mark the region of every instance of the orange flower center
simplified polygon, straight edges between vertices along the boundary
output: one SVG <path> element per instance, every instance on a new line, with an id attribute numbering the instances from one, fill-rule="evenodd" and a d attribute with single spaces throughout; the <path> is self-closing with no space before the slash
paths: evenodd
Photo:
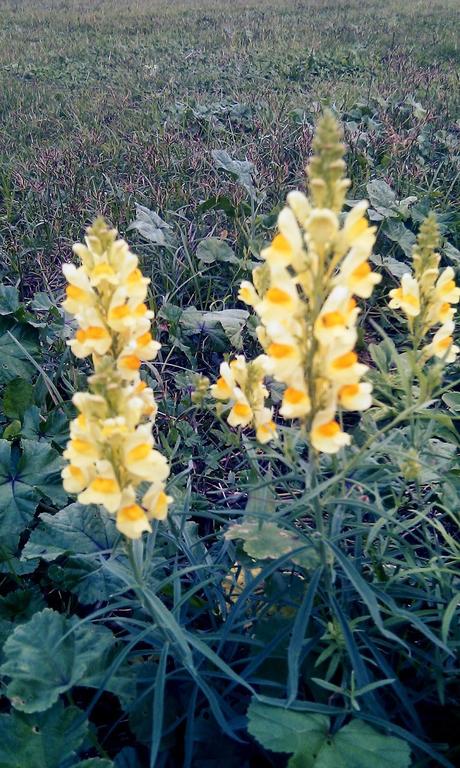
<path id="1" fill-rule="evenodd" d="M 78 453 L 87 454 L 92 452 L 93 446 L 87 441 L 76 438 L 71 441 L 71 447 Z"/>
<path id="2" fill-rule="evenodd" d="M 141 364 L 140 360 L 137 356 L 133 355 L 126 355 L 120 359 L 120 365 L 125 368 L 129 370 L 135 371 L 139 369 Z"/>
<path id="3" fill-rule="evenodd" d="M 450 304 L 447 302 L 446 302 L 442 304 L 440 308 L 439 313 L 441 316 L 446 315 L 450 310 Z"/>
<path id="4" fill-rule="evenodd" d="M 352 275 L 356 278 L 363 278 L 370 274 L 371 272 L 371 268 L 368 262 L 364 261 L 353 271 Z"/>
<path id="5" fill-rule="evenodd" d="M 271 343 L 268 348 L 268 354 L 276 359 L 281 359 L 286 358 L 291 356 L 295 353 L 294 346 L 290 345 L 278 343 Z"/>
<path id="6" fill-rule="evenodd" d="M 332 437 L 336 435 L 340 432 L 340 426 L 336 421 L 332 420 L 328 422 L 319 426 L 316 430 L 324 437 Z"/>
<path id="7" fill-rule="evenodd" d="M 339 394 L 342 398 L 352 397 L 356 396 L 359 392 L 359 385 L 357 384 L 349 384 L 351 385 L 346 385 L 341 388 Z"/>
<path id="8" fill-rule="evenodd" d="M 272 287 L 267 291 L 266 295 L 266 299 L 271 303 L 281 305 L 287 305 L 291 303 L 291 298 L 288 293 L 276 287 Z"/>
<path id="9" fill-rule="evenodd" d="M 124 304 L 111 308 L 109 312 L 109 319 L 119 320 L 124 318 L 130 315 L 131 313 L 129 306 L 127 304 Z"/>
<path id="10" fill-rule="evenodd" d="M 404 300 L 410 305 L 414 307 L 418 307 L 419 305 L 419 299 L 415 296 L 411 294 L 408 294 L 404 296 Z"/>
<path id="11" fill-rule="evenodd" d="M 147 311 L 147 306 L 143 303 L 137 306 L 134 310 L 134 315 L 138 317 L 141 317 L 145 315 Z"/>
<path id="12" fill-rule="evenodd" d="M 138 504 L 132 504 L 122 508 L 119 513 L 119 516 L 123 518 L 128 520 L 135 521 L 143 518 L 145 514 L 143 510 Z"/>
<path id="13" fill-rule="evenodd" d="M 288 386 L 284 393 L 284 400 L 288 403 L 294 405 L 298 404 L 304 400 L 308 396 L 302 391 Z"/>
<path id="14" fill-rule="evenodd" d="M 68 285 L 66 288 L 66 292 L 67 298 L 75 300 L 83 300 L 86 296 L 86 292 L 82 289 L 74 285 Z"/>
<path id="15" fill-rule="evenodd" d="M 236 403 L 233 409 L 235 414 L 240 417 L 244 418 L 248 417 L 251 413 L 251 409 L 249 405 L 242 403 Z"/>
<path id="16" fill-rule="evenodd" d="M 216 386 L 221 392 L 223 395 L 224 393 L 230 397 L 231 395 L 231 389 L 223 377 L 221 377 L 216 381 Z"/>
<path id="17" fill-rule="evenodd" d="M 106 339 L 109 335 L 105 328 L 98 326 L 91 326 L 85 329 L 81 329 L 77 330 L 76 334 L 76 338 L 80 343 L 84 343 L 87 341 L 95 341 L 99 340 Z"/>
<path id="18" fill-rule="evenodd" d="M 444 350 L 450 347 L 453 341 L 453 340 L 452 336 L 447 336 L 439 341 L 438 343 L 438 347 L 443 350 Z"/>
<path id="19" fill-rule="evenodd" d="M 152 336 L 150 332 L 146 332 L 137 339 L 137 345 L 142 347 L 148 345 L 152 340 Z"/>
<path id="20" fill-rule="evenodd" d="M 334 359 L 333 364 L 334 367 L 340 369 L 345 369 L 351 367 L 357 363 L 358 359 L 357 354 L 352 351 L 345 354 Z"/>
<path id="21" fill-rule="evenodd" d="M 137 268 L 136 268 L 128 275 L 127 279 L 127 283 L 131 285 L 134 284 L 139 283 L 142 279 L 142 275 L 141 271 Z"/>
<path id="22" fill-rule="evenodd" d="M 69 472 L 71 476 L 77 479 L 83 479 L 84 476 L 82 471 L 80 468 L 73 465 L 69 465 Z"/>
<path id="23" fill-rule="evenodd" d="M 353 240 L 361 234 L 366 231 L 368 227 L 367 222 L 365 218 L 360 218 L 349 228 L 347 232 L 349 240 Z"/>
<path id="24" fill-rule="evenodd" d="M 321 320 L 322 318 L 322 323 L 325 328 L 330 328 L 341 325 L 345 325 L 345 319 L 342 313 L 338 311 L 333 311 L 323 314 Z"/>
<path id="25" fill-rule="evenodd" d="M 114 271 L 112 267 L 107 263 L 102 262 L 94 267 L 91 273 L 91 277 L 110 276 L 114 275 Z"/>
<path id="26" fill-rule="evenodd" d="M 118 485 L 115 479 L 111 478 L 106 478 L 98 477 L 93 480 L 90 485 L 91 490 L 95 491 L 97 493 L 106 494 L 110 494 L 117 493 L 119 489 Z"/>
<path id="27" fill-rule="evenodd" d="M 291 254 L 292 250 L 288 240 L 280 233 L 274 237 L 271 247 L 287 256 Z"/>
<path id="28" fill-rule="evenodd" d="M 449 293 L 456 288 L 455 280 L 451 280 L 447 282 L 442 286 L 441 291 L 444 295 L 444 293 Z"/>
<path id="29" fill-rule="evenodd" d="M 152 449 L 150 445 L 146 443 L 142 443 L 134 448 L 128 452 L 128 460 L 133 462 L 142 460 L 148 457 Z"/>

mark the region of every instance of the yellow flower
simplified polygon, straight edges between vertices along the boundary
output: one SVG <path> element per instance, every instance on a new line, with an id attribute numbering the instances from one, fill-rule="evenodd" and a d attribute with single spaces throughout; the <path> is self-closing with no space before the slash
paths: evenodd
<path id="1" fill-rule="evenodd" d="M 225 362 L 220 365 L 220 376 L 217 381 L 210 389 L 211 393 L 218 401 L 229 401 L 230 409 L 226 422 L 233 427 L 240 427 L 255 426 L 259 442 L 267 442 L 276 436 L 276 430 L 273 422 L 271 409 L 265 407 L 265 399 L 268 394 L 263 382 L 267 371 L 268 359 L 264 354 L 248 364 L 243 356 L 239 356 L 229 364 Z"/>
<path id="2" fill-rule="evenodd" d="M 339 226 L 338 218 L 334 212 L 329 209 L 322 209 L 316 208 L 311 211 L 310 215 L 305 224 L 305 228 L 309 239 L 311 239 L 316 247 L 321 247 L 333 243 L 337 234 Z"/>
<path id="3" fill-rule="evenodd" d="M 275 236 L 271 244 L 266 248 L 261 251 L 261 256 L 274 268 L 285 268 L 291 265 L 294 255 L 294 250 L 286 237 L 280 233 Z"/>
<path id="4" fill-rule="evenodd" d="M 338 285 L 343 285 L 347 287 L 351 293 L 361 298 L 370 298 L 374 288 L 382 279 L 381 275 L 372 271 L 367 256 L 360 253 L 359 249 L 352 248 L 342 263 L 339 273 L 335 281 Z"/>
<path id="5" fill-rule="evenodd" d="M 406 272 L 402 277 L 400 287 L 392 290 L 388 293 L 391 299 L 389 303 L 390 308 L 397 309 L 402 309 L 405 314 L 409 317 L 415 317 L 419 315 L 420 311 L 420 300 L 419 285 L 416 279 Z"/>
<path id="6" fill-rule="evenodd" d="M 235 387 L 234 396 L 237 400 L 231 409 L 227 419 L 228 424 L 233 427 L 246 427 L 252 422 L 254 414 L 252 409 L 247 399 L 242 391 Z"/>
<path id="7" fill-rule="evenodd" d="M 425 347 L 425 350 L 428 356 L 435 356 L 441 359 L 446 363 L 450 363 L 454 362 L 460 350 L 458 346 L 454 344 L 453 337 L 454 325 L 453 321 L 448 321 L 436 332 L 430 344 Z"/>
<path id="8" fill-rule="evenodd" d="M 364 200 L 357 203 L 345 217 L 343 228 L 339 233 L 341 244 L 341 248 L 344 251 L 350 248 L 356 249 L 367 258 L 371 255 L 373 246 L 375 242 L 375 227 L 370 227 L 365 217 L 368 206 L 368 202 Z"/>
<path id="9" fill-rule="evenodd" d="M 63 485 L 66 492 L 72 494 L 77 494 L 84 490 L 91 481 L 91 473 L 90 466 L 79 466 L 71 464 L 67 464 L 62 471 Z"/>
<path id="10" fill-rule="evenodd" d="M 297 190 L 293 190 L 287 194 L 287 201 L 289 206 L 293 212 L 299 224 L 304 228 L 311 211 L 311 207 L 307 197 L 305 194 Z"/>
<path id="11" fill-rule="evenodd" d="M 337 453 L 341 448 L 349 444 L 351 440 L 350 435 L 342 431 L 340 426 L 334 418 L 334 410 L 325 410 L 319 412 L 313 420 L 311 432 L 311 441 L 314 448 L 321 452 L 331 454 Z"/>
<path id="12" fill-rule="evenodd" d="M 166 495 L 163 483 L 153 483 L 145 494 L 142 501 L 144 507 L 146 508 L 148 516 L 152 519 L 164 520 L 167 516 L 168 506 L 173 500 L 170 496 Z"/>
<path id="13" fill-rule="evenodd" d="M 98 446 L 89 439 L 77 438 L 71 438 L 63 455 L 67 459 L 75 466 L 85 468 L 92 466 L 100 457 Z"/>
<path id="14" fill-rule="evenodd" d="M 127 470 L 138 479 L 145 480 L 150 480 L 154 477 L 160 481 L 166 479 L 169 473 L 169 468 L 166 458 L 160 453 L 153 449 L 153 438 L 150 424 L 139 425 L 134 432 L 124 440 L 123 447 L 124 464 Z"/>
<path id="15" fill-rule="evenodd" d="M 272 418 L 272 409 L 264 407 L 255 412 L 254 419 L 256 431 L 256 438 L 262 445 L 277 437 L 276 426 Z"/>
<path id="16" fill-rule="evenodd" d="M 448 267 L 443 270 L 436 283 L 435 288 L 435 294 L 441 303 L 457 304 L 460 299 L 460 287 L 457 287 L 454 280 L 455 274 L 452 267 Z"/>
<path id="17" fill-rule="evenodd" d="M 289 384 L 291 380 L 296 374 L 301 376 L 301 365 L 302 355 L 296 338 L 290 333 L 279 323 L 271 323 L 267 326 L 268 340 L 266 351 L 268 358 L 268 370 L 280 382 Z"/>
<path id="18" fill-rule="evenodd" d="M 339 403 L 345 410 L 356 411 L 364 411 L 371 407 L 372 403 L 372 384 L 368 382 L 345 384 L 341 386 L 338 392 L 338 399 Z"/>
<path id="19" fill-rule="evenodd" d="M 79 493 L 78 500 L 81 504 L 102 504 L 108 511 L 112 513 L 116 512 L 120 505 L 121 499 L 121 490 L 112 465 L 108 460 L 101 460 L 96 463 L 95 468 L 96 476 L 91 481 L 86 489 Z"/>
<path id="20" fill-rule="evenodd" d="M 140 505 L 136 503 L 136 494 L 133 486 L 128 486 L 123 492 L 119 508 L 116 517 L 116 522 L 118 530 L 130 539 L 139 539 L 144 531 L 151 532 L 151 526 L 144 510 Z"/>
<path id="21" fill-rule="evenodd" d="M 325 360 L 325 372 L 331 382 L 338 385 L 351 384 L 357 383 L 362 376 L 367 372 L 368 367 L 358 361 L 358 356 L 354 350 L 344 351 L 344 348 L 337 347 L 330 350 Z"/>
<path id="22" fill-rule="evenodd" d="M 62 305 L 65 311 L 71 314 L 77 314 L 83 306 L 93 306 L 96 302 L 96 295 L 92 288 L 86 272 L 83 267 L 77 268 L 72 264 L 63 264 L 63 271 L 68 283 L 66 290 L 66 298 Z"/>
<path id="23" fill-rule="evenodd" d="M 96 309 L 90 308 L 77 316 L 81 327 L 76 332 L 75 338 L 67 342 L 76 357 L 81 358 L 94 354 L 102 356 L 108 352 L 112 345 L 112 338 L 102 318 Z"/>
<path id="24" fill-rule="evenodd" d="M 90 392 L 76 392 L 73 401 L 79 413 L 70 425 L 70 440 L 63 455 L 69 462 L 62 473 L 64 487 L 70 493 L 76 493 L 82 504 L 100 504 L 116 517 L 118 529 L 129 538 L 137 538 L 150 529 L 147 512 L 136 499 L 137 488 L 145 481 L 154 481 L 162 487 L 155 503 L 159 518 L 164 519 L 171 498 L 164 493 L 164 481 L 170 473 L 166 458 L 153 448 L 151 426 L 157 412 L 157 407 L 152 390 L 140 379 L 139 372 L 142 362 L 156 358 L 160 345 L 151 335 L 152 313 L 145 304 L 149 280 L 143 276 L 138 266 L 138 260 L 123 240 L 117 240 L 115 230 L 109 230 L 102 220 L 97 220 L 88 231 L 85 245 L 77 244 L 73 250 L 81 258 L 82 266 L 64 265 L 63 270 L 69 282 L 63 307 L 75 317 L 79 327 L 69 345 L 77 357 L 93 356 L 94 374 L 89 378 Z"/>
<path id="25" fill-rule="evenodd" d="M 303 241 L 301 232 L 295 216 L 293 212 L 289 207 L 284 207 L 279 214 L 277 222 L 280 235 L 289 243 L 292 254 L 291 263 L 297 260 L 302 253 L 303 249 Z"/>
<path id="26" fill-rule="evenodd" d="M 247 305 L 255 307 L 259 302 L 260 298 L 252 283 L 246 280 L 241 283 L 238 295 L 239 300 L 240 300 L 247 304 Z"/>
<path id="27" fill-rule="evenodd" d="M 315 336 L 322 344 L 327 345 L 339 342 L 353 346 L 356 342 L 357 334 L 354 326 L 359 309 L 350 304 L 351 293 L 346 287 L 340 285 L 333 288 L 333 289 L 323 305 L 315 322 L 314 329 Z"/>
<path id="28" fill-rule="evenodd" d="M 291 318 L 295 316 L 299 309 L 300 305 L 300 301 L 296 285 L 293 279 L 292 280 L 287 273 L 275 281 L 265 294 L 261 302 L 256 305 L 256 311 L 264 323 L 275 321 L 283 322 L 287 318 Z"/>
<path id="29" fill-rule="evenodd" d="M 311 409 L 311 402 L 308 393 L 305 389 L 301 389 L 290 386 L 284 390 L 283 397 L 282 406 L 280 409 L 280 414 L 285 418 L 301 418 L 307 415 Z"/>

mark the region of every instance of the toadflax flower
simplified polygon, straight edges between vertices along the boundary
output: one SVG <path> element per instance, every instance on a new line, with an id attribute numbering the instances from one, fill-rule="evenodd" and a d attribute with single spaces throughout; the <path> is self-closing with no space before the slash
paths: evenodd
<path id="1" fill-rule="evenodd" d="M 454 320 L 456 306 L 460 300 L 460 287 L 456 286 L 454 270 L 450 266 L 439 272 L 440 255 L 436 252 L 439 245 L 439 230 L 434 215 L 430 214 L 422 224 L 412 253 L 413 275 L 407 273 L 403 275 L 400 286 L 390 291 L 390 308 L 402 310 L 406 317 L 415 348 L 418 349 L 432 329 L 440 325 L 429 343 L 424 345 L 422 351 L 425 358 L 435 357 L 446 363 L 454 362 L 460 349 L 453 342 Z"/>
<path id="2" fill-rule="evenodd" d="M 272 241 L 260 254 L 264 262 L 253 270 L 253 282 L 243 281 L 238 298 L 253 308 L 259 319 L 257 335 L 264 351 L 264 373 L 284 386 L 280 415 L 283 419 L 299 419 L 308 432 L 311 445 L 319 452 L 334 453 L 351 441 L 335 417 L 338 411 L 362 411 L 372 406 L 371 383 L 360 381 L 368 368 L 359 361 L 355 348 L 358 336 L 357 322 L 360 311 L 356 299 L 368 299 L 382 277 L 372 270 L 369 262 L 375 240 L 375 228 L 370 226 L 365 218 L 367 203 L 363 200 L 340 220 L 349 181 L 345 177 L 344 149 L 339 126 L 329 112 L 320 121 L 313 145 L 314 153 L 308 166 L 309 197 L 299 191 L 289 192 L 285 206 L 278 216 L 278 231 Z M 218 381 L 211 392 L 218 398 L 224 384 Z M 240 408 L 238 397 L 233 393 L 233 400 Z M 248 409 L 246 424 L 253 418 Z M 223 373 L 221 378 L 232 388 Z M 246 393 L 247 405 L 253 410 Z"/>
<path id="3" fill-rule="evenodd" d="M 256 431 L 256 436 L 260 443 L 267 443 L 276 436 L 276 428 L 272 418 L 272 409 L 266 407 L 265 402 L 268 392 L 263 383 L 267 358 L 263 354 L 248 364 L 243 356 L 239 356 L 229 363 L 223 362 L 220 367 L 220 375 L 215 384 L 211 386 L 211 394 L 217 399 L 226 403 L 226 409 L 230 408 L 227 418 L 228 424 L 233 427 L 242 427 L 253 426 Z"/>
<path id="4" fill-rule="evenodd" d="M 139 372 L 143 361 L 154 360 L 160 347 L 151 334 L 151 324 L 154 314 L 145 304 L 149 281 L 138 268 L 138 260 L 124 240 L 118 239 L 116 230 L 110 230 L 102 219 L 97 219 L 87 232 L 86 243 L 73 246 L 82 266 L 63 264 L 63 271 L 68 281 L 63 308 L 75 317 L 78 327 L 74 338 L 67 343 L 78 358 L 92 357 L 95 372 L 89 378 L 89 392 L 77 392 L 72 399 L 79 415 L 70 424 L 70 438 L 64 456 L 68 462 L 62 473 L 64 489 L 84 504 L 99 504 L 116 517 L 117 528 L 128 538 L 135 539 L 151 529 L 151 519 L 165 519 L 171 498 L 166 492 L 165 483 L 170 471 L 166 458 L 154 448 L 152 427 L 157 411 L 153 392 L 141 378 Z"/>

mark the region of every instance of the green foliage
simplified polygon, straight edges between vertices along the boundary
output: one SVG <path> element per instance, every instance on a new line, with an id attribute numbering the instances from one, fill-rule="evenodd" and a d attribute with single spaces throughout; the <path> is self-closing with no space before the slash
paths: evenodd
<path id="1" fill-rule="evenodd" d="M 399 739 L 379 733 L 362 721 L 353 720 L 333 734 L 330 733 L 330 720 L 325 716 L 280 709 L 253 702 L 248 711 L 248 732 L 270 751 L 293 754 L 288 764 L 289 768 L 410 768 L 410 750 L 407 744 Z"/>
<path id="2" fill-rule="evenodd" d="M 76 618 L 66 619 L 63 615 L 49 609 L 45 609 L 32 617 L 30 621 L 16 628 L 4 645 L 4 661 L 0 669 L 1 673 L 10 679 L 7 689 L 7 694 L 16 709 L 29 713 L 46 711 L 57 700 L 60 694 L 66 692 L 83 679 L 90 668 L 112 641 L 111 633 L 103 627 L 80 625 Z"/>
<path id="3" fill-rule="evenodd" d="M 81 766 L 85 763 L 68 762 L 70 758 L 76 758 L 75 752 L 81 744 L 87 733 L 87 723 L 81 710 L 76 707 L 65 707 L 59 702 L 45 712 L 32 715 L 14 711 L 11 715 L 4 714 L 0 715 L 0 768 L 59 768 L 64 765 Z M 95 768 L 109 768 L 110 762 L 98 765 L 96 760 Z"/>

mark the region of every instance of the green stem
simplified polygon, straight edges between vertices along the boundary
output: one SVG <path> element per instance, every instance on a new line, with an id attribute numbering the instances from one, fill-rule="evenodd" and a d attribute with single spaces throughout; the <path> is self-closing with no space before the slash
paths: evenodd
<path id="1" fill-rule="evenodd" d="M 313 502 L 316 530 L 319 537 L 319 547 L 321 563 L 324 569 L 326 576 L 327 589 L 329 593 L 332 583 L 332 577 L 328 550 L 325 538 L 326 533 L 323 509 L 321 501 L 321 495 L 318 493 L 313 496 Z M 310 445 L 310 486 L 311 490 L 315 490 L 319 484 L 318 480 L 320 471 L 319 460 L 319 453 Z"/>
<path id="2" fill-rule="evenodd" d="M 140 540 L 141 549 L 140 553 L 135 552 L 134 543 L 133 539 L 126 539 L 126 549 L 128 557 L 136 582 L 141 589 L 141 595 L 142 593 L 143 579 L 141 566 L 139 560 L 139 554 L 140 554 L 142 558 L 142 548 L 143 550 L 142 540 Z M 137 589 L 135 590 L 140 600 L 140 596 Z"/>

